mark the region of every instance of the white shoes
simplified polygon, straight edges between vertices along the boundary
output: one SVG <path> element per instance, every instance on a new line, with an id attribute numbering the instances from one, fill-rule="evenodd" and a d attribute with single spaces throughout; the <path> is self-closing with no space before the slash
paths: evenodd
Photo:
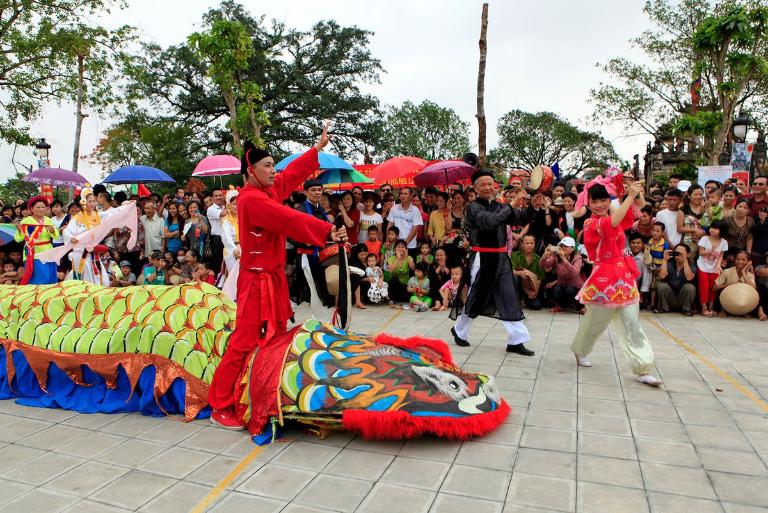
<path id="1" fill-rule="evenodd" d="M 578 366 L 586 367 L 590 367 L 593 365 L 592 364 L 587 357 L 583 357 L 578 355 L 574 353 L 577 363 Z"/>
<path id="2" fill-rule="evenodd" d="M 649 374 L 644 374 L 646 375 L 641 375 L 637 377 L 637 381 L 644 384 L 655 387 L 659 387 L 662 383 L 659 379 L 654 376 Z"/>

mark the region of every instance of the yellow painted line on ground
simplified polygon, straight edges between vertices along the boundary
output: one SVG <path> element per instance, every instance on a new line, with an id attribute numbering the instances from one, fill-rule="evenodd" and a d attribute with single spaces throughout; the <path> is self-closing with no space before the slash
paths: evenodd
<path id="1" fill-rule="evenodd" d="M 256 446 L 204 497 L 197 504 L 189 513 L 204 513 L 208 508 L 224 491 L 248 466 L 266 446 Z"/>
<path id="2" fill-rule="evenodd" d="M 381 327 L 377 334 L 382 332 L 395 320 L 401 315 L 404 310 L 401 309 L 397 309 L 390 317 Z"/>
<path id="3" fill-rule="evenodd" d="M 248 466 L 266 446 L 256 446 L 204 497 L 203 497 L 189 513 L 203 513 L 213 504 L 226 489 Z M 379 333 L 383 331 L 402 314 L 403 310 L 396 310 L 380 328 Z"/>
<path id="4" fill-rule="evenodd" d="M 721 369 L 714 363 L 698 352 L 694 348 L 662 326 L 655 320 L 648 316 L 644 316 L 648 322 L 652 324 L 664 334 L 672 340 L 679 346 L 695 357 L 733 386 L 741 393 L 748 398 L 764 411 L 768 413 L 768 404 L 754 393 L 740 383 L 733 377 Z"/>

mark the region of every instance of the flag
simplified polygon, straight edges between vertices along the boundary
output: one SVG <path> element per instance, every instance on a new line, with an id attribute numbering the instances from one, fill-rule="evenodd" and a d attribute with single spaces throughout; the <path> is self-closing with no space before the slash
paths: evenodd
<path id="1" fill-rule="evenodd" d="M 151 193 L 148 188 L 142 184 L 138 184 L 137 191 L 138 195 L 141 197 L 148 197 Z"/>
<path id="2" fill-rule="evenodd" d="M 559 180 L 560 179 L 560 175 L 559 162 L 556 162 L 551 168 L 552 171 L 557 180 Z"/>
<path id="3" fill-rule="evenodd" d="M 692 113 L 696 113 L 699 109 L 701 97 L 702 82 L 701 78 L 697 78 L 697 79 L 693 81 L 690 87 L 691 104 L 692 108 L 691 107 Z"/>

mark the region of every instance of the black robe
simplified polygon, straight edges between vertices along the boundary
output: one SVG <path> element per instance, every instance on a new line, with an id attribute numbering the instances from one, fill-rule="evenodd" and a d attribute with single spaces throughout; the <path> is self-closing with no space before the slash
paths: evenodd
<path id="1" fill-rule="evenodd" d="M 291 300 L 298 305 L 304 302 L 310 302 L 311 298 L 310 290 L 302 268 L 302 253 L 298 250 L 313 250 L 315 254 L 307 255 L 309 265 L 315 284 L 316 290 L 324 306 L 331 307 L 335 305 L 335 298 L 328 293 L 326 283 L 324 270 L 319 262 L 317 254 L 318 248 L 294 241 L 291 241 L 297 250 L 295 258 L 295 266 L 293 284 L 291 292 Z M 323 209 L 319 205 L 313 205 L 310 201 L 306 201 L 297 207 L 297 210 L 303 212 L 316 218 L 327 222 L 328 219 Z"/>
<path id="2" fill-rule="evenodd" d="M 511 263 L 506 251 L 498 253 L 476 252 L 472 250 L 469 260 L 469 266 L 464 272 L 463 285 L 451 311 L 451 318 L 455 320 L 462 311 L 470 317 L 485 316 L 507 321 L 519 321 L 524 319 L 521 307 L 514 284 Z M 528 221 L 524 212 L 514 209 L 507 205 L 478 198 L 468 206 L 464 221 L 465 232 L 472 247 L 495 248 L 505 248 L 507 241 L 506 226 L 512 224 L 525 225 Z M 471 270 L 475 258 L 480 258 L 480 268 L 475 279 L 470 288 Z M 469 287 L 465 304 L 461 302 L 462 294 Z"/>

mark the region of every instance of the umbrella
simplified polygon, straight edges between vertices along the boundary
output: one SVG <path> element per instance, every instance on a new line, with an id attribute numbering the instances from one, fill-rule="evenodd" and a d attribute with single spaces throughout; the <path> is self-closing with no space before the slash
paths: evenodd
<path id="1" fill-rule="evenodd" d="M 373 183 L 373 181 L 361 173 L 356 170 L 338 169 L 330 169 L 322 172 L 316 177 L 324 185 L 347 184 L 359 184 L 363 185 Z"/>
<path id="2" fill-rule="evenodd" d="M 82 187 L 90 184 L 87 179 L 75 172 L 60 168 L 40 168 L 32 172 L 23 178 L 22 181 L 32 183 L 45 184 L 57 187 Z"/>
<path id="3" fill-rule="evenodd" d="M 416 186 L 423 187 L 441 185 L 446 185 L 470 178 L 472 174 L 476 171 L 476 168 L 462 161 L 454 160 L 447 160 L 435 163 L 424 168 L 414 179 Z"/>
<path id="4" fill-rule="evenodd" d="M 7 223 L 2 223 L 0 226 L 0 246 L 14 241 L 14 236 L 17 232 L 17 228 L 15 224 Z"/>
<path id="5" fill-rule="evenodd" d="M 341 169 L 353 171 L 355 170 L 349 163 L 337 156 L 329 153 L 318 152 L 319 170 Z M 275 165 L 275 169 L 278 171 L 282 171 L 294 160 L 299 157 L 303 153 L 297 153 L 284 158 Z"/>
<path id="6" fill-rule="evenodd" d="M 206 157 L 199 162 L 191 176 L 201 177 L 212 176 L 222 176 L 226 175 L 239 174 L 241 170 L 241 164 L 239 158 L 229 155 L 215 155 Z"/>
<path id="7" fill-rule="evenodd" d="M 374 169 L 373 174 L 376 185 L 387 183 L 398 186 L 413 186 L 413 176 L 424 168 L 428 161 L 417 157 L 409 156 L 402 156 L 389 159 L 382 163 Z"/>
<path id="8" fill-rule="evenodd" d="M 149 183 L 175 183 L 175 180 L 164 172 L 158 169 L 152 167 L 139 165 L 133 165 L 119 168 L 111 173 L 107 178 L 103 180 L 103 183 L 118 184 Z"/>

